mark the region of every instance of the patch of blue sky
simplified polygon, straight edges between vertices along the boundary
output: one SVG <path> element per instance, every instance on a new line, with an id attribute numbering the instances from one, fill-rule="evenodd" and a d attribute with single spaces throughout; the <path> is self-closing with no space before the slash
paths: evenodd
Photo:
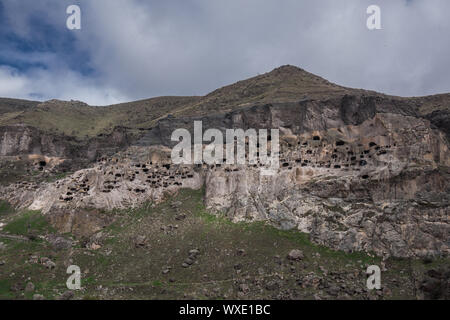
<path id="1" fill-rule="evenodd" d="M 50 23 L 37 14 L 31 14 L 27 19 L 28 33 L 22 34 L 13 28 L 9 21 L 4 16 L 3 7 L 0 1 L 0 65 L 11 67 L 21 72 L 26 72 L 31 69 L 38 68 L 43 70 L 64 67 L 77 72 L 84 76 L 88 76 L 95 75 L 95 69 L 90 66 L 90 56 L 88 52 L 79 48 L 76 36 L 65 27 L 65 20 L 57 23 Z"/>

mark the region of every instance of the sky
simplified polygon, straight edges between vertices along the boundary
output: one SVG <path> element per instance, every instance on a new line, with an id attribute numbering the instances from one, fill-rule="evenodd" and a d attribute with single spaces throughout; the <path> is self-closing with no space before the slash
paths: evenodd
<path id="1" fill-rule="evenodd" d="M 84 101 L 92 105 L 105 105 L 167 95 L 203 95 L 225 85 L 270 71 L 279 66 L 289 64 L 297 66 L 343 86 L 368 89 L 399 96 L 418 96 L 450 92 L 450 0 L 440 0 L 201 0 L 0 0 L 0 97 L 18 98 L 43 101 L 53 99 Z M 369 30 L 366 25 L 368 5 L 378 5 L 381 10 L 381 30 Z M 81 30 L 69 30 L 65 24 L 70 15 L 65 12 L 69 5 L 78 5 L 81 10 Z"/>

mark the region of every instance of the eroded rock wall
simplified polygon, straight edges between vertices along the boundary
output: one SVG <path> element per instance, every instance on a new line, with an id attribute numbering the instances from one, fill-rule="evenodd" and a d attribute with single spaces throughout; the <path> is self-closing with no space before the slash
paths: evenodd
<path id="1" fill-rule="evenodd" d="M 33 127 L 24 125 L 13 125 L 9 126 L 0 126 L 0 156 L 11 156 L 35 154 L 70 159 L 86 159 L 90 161 L 94 160 L 100 155 L 107 152 L 114 153 L 127 147 L 131 144 L 132 138 L 125 128 L 117 127 L 109 134 L 100 136 L 86 140 L 78 140 L 73 137 L 55 134 L 45 133 Z"/>
<path id="2" fill-rule="evenodd" d="M 157 203 L 181 188 L 206 188 L 205 203 L 211 211 L 225 214 L 234 221 L 266 221 L 282 229 L 295 229 L 309 233 L 313 241 L 343 251 L 372 251 L 379 255 L 410 256 L 447 255 L 449 251 L 449 172 L 450 162 L 448 141 L 445 134 L 428 120 L 421 118 L 405 103 L 381 97 L 346 96 L 325 101 L 304 100 L 294 103 L 283 103 L 241 108 L 231 112 L 199 118 L 165 118 L 134 146 L 124 149 L 113 157 L 106 155 L 97 158 L 96 164 L 59 181 L 37 185 L 29 182 L 16 183 L 0 190 L 5 198 L 16 206 L 39 210 L 50 216 L 65 230 L 71 230 L 92 213 L 105 209 L 138 207 L 147 202 Z M 246 165 L 173 165 L 170 158 L 171 134 L 175 129 L 186 128 L 193 131 L 193 120 L 202 120 L 204 129 L 217 128 L 223 131 L 229 128 L 280 128 L 280 167 L 273 176 L 261 175 L 262 164 Z M 33 137 L 22 130 L 22 135 L 12 136 L 2 142 L 2 152 L 9 153 L 14 144 L 16 151 L 31 152 Z M 99 147 L 110 138 L 110 145 L 126 147 L 129 142 L 124 135 L 118 133 L 81 149 L 90 153 L 91 158 L 98 154 Z M 95 219 L 93 230 L 102 224 Z"/>
<path id="3" fill-rule="evenodd" d="M 206 178 L 206 204 L 212 210 L 223 212 L 234 221 L 246 221 L 265 220 L 283 229 L 296 229 L 309 233 L 314 241 L 340 250 L 351 251 L 367 250 L 382 255 L 407 256 L 448 254 L 450 229 L 449 221 L 450 185 L 448 181 L 450 160 L 447 141 L 441 132 L 431 129 L 428 121 L 408 116 L 384 113 L 378 114 L 358 125 L 349 125 L 322 131 L 318 130 L 298 135 L 286 135 L 282 137 L 281 167 L 275 176 L 262 176 L 258 168 L 242 168 L 238 171 L 226 172 L 223 167 L 209 171 Z"/>

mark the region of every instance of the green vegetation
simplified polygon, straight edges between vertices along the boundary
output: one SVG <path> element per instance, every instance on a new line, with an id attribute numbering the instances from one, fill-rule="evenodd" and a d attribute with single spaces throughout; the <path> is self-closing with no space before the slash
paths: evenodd
<path id="1" fill-rule="evenodd" d="M 63 172 L 65 173 L 60 173 L 50 176 L 45 179 L 46 182 L 54 182 L 65 178 L 73 174 L 73 172 Z"/>
<path id="2" fill-rule="evenodd" d="M 328 98 L 337 94 L 342 95 L 356 90 L 338 86 L 303 70 L 292 66 L 283 66 L 268 73 L 251 78 L 219 89 L 203 97 L 159 97 L 138 101 L 103 107 L 93 107 L 82 103 L 69 101 L 52 101 L 41 104 L 20 100 L 0 99 L 0 126 L 22 123 L 38 128 L 46 132 L 68 135 L 83 139 L 109 133 L 117 126 L 123 126 L 129 128 L 136 133 L 141 129 L 151 127 L 159 120 L 169 115 L 178 116 L 196 116 L 236 109 L 253 104 L 262 104 L 274 102 L 285 102 L 302 100 L 305 96 L 319 98 L 326 94 Z"/>
<path id="3" fill-rule="evenodd" d="M 233 223 L 221 214 L 215 215 L 208 213 L 201 202 L 200 200 L 196 208 L 197 210 L 195 213 L 204 221 L 209 224 L 215 225 L 216 227 L 225 225 L 238 231 L 249 234 L 256 234 L 267 235 L 268 238 L 286 240 L 301 247 L 304 252 L 313 253 L 318 253 L 326 257 L 334 259 L 341 259 L 349 262 L 362 261 L 362 263 L 366 263 L 375 264 L 381 260 L 373 255 L 374 254 L 369 255 L 363 252 L 358 252 L 348 253 L 331 249 L 327 247 L 315 244 L 310 241 L 308 235 L 297 230 L 282 230 L 278 229 L 264 221 L 252 222 L 245 222 Z M 185 192 L 189 192 L 187 189 Z"/>
<path id="4" fill-rule="evenodd" d="M 323 296 L 328 294 L 326 289 L 320 289 L 324 284 L 339 286 L 344 285 L 354 298 L 367 298 L 370 294 L 365 291 L 366 267 L 373 264 L 381 265 L 380 258 L 363 252 L 347 253 L 333 250 L 311 242 L 308 235 L 294 230 L 283 231 L 263 222 L 233 223 L 222 214 L 212 214 L 207 211 L 203 203 L 204 190 L 186 190 L 158 205 L 148 203 L 140 208 L 107 212 L 116 219 L 112 224 L 102 230 L 81 245 L 81 239 L 69 250 L 55 251 L 49 242 L 41 241 L 17 241 L 13 239 L 0 239 L 7 247 L 0 255 L 0 261 L 5 261 L 0 273 L 0 299 L 32 299 L 32 293 L 10 290 L 17 283 L 25 284 L 23 279 L 31 278 L 36 287 L 35 293 L 42 294 L 48 299 L 54 299 L 67 290 L 64 286 L 68 276 L 65 272 L 67 263 L 79 265 L 82 272 L 82 291 L 75 292 L 75 299 L 238 299 L 242 298 L 265 299 L 293 298 L 300 299 L 312 299 L 316 293 Z M 386 262 L 389 271 L 383 273 L 383 285 L 391 289 L 388 299 L 415 298 L 413 289 L 418 277 L 427 270 L 448 264 L 448 259 L 438 259 L 426 264 L 420 260 L 404 259 L 391 259 Z M 12 234 L 24 234 L 28 225 L 42 235 L 49 233 L 49 226 L 38 212 L 23 212 L 14 217 L 5 228 Z M 56 263 L 56 268 L 51 270 L 39 263 L 29 263 L 30 254 L 40 257 L 48 257 Z M 286 258 L 292 249 L 300 249 L 304 257 L 299 261 L 292 261 Z M 199 253 L 188 266 L 183 266 L 193 249 L 198 249 Z M 249 291 L 243 295 L 240 283 L 246 283 Z M 86 248 L 86 243 L 97 243 L 98 249 Z"/>
<path id="5" fill-rule="evenodd" d="M 79 142 L 99 135 L 111 133 L 114 128 L 118 126 L 126 127 L 131 134 L 138 135 L 140 131 L 156 125 L 157 121 L 171 115 L 177 117 L 198 116 L 229 111 L 253 105 L 263 105 L 268 103 L 287 102 L 295 102 L 306 98 L 320 100 L 341 97 L 347 94 L 354 95 L 368 94 L 384 97 L 389 97 L 375 92 L 344 87 L 331 83 L 324 79 L 294 66 L 283 66 L 270 72 L 235 83 L 216 90 L 205 96 L 199 97 L 159 97 L 138 101 L 102 107 L 96 107 L 73 101 L 52 101 L 44 103 L 12 99 L 0 99 L 0 126 L 23 124 L 35 127 L 45 132 L 76 137 Z M 420 114 L 425 115 L 437 110 L 449 111 L 449 94 L 442 94 L 425 97 L 412 98 L 392 97 L 401 103 L 406 103 L 417 109 Z"/>
<path id="6" fill-rule="evenodd" d="M 8 202 L 1 200 L 0 201 L 0 217 L 3 216 L 8 215 L 12 213 L 14 213 L 14 209 Z"/>
<path id="7" fill-rule="evenodd" d="M 31 233 L 40 234 L 44 234 L 50 232 L 54 232 L 54 229 L 50 225 L 44 216 L 38 211 L 24 211 L 17 216 L 4 227 L 3 230 L 11 234 L 17 235 L 21 235 L 25 236 Z"/>
<path id="8" fill-rule="evenodd" d="M 125 126 L 133 129 L 137 133 L 140 128 L 146 128 L 156 120 L 167 115 L 180 106 L 196 100 L 196 97 L 160 97 L 151 99 L 104 107 L 95 107 L 75 102 L 61 101 L 53 101 L 25 108 L 20 112 L 13 112 L 7 108 L 0 113 L 0 126 L 16 124 L 20 123 L 32 126 L 40 129 L 45 132 L 76 137 L 80 141 L 102 134 L 108 134 L 117 126 Z M 0 98 L 0 110 L 1 112 L 4 100 Z"/>
<path id="9" fill-rule="evenodd" d="M 59 134 L 76 137 L 80 141 L 103 134 L 109 134 L 117 126 L 127 127 L 130 133 L 138 135 L 140 131 L 155 125 L 157 121 L 171 115 L 177 117 L 198 116 L 229 111 L 253 105 L 263 105 L 268 103 L 285 102 L 295 102 L 306 98 L 320 100 L 343 96 L 347 94 L 355 95 L 368 94 L 388 97 L 374 92 L 343 87 L 337 85 L 294 66 L 283 66 L 270 72 L 232 84 L 216 90 L 203 97 L 159 97 L 138 101 L 102 107 L 96 107 L 77 102 L 67 101 L 53 101 L 42 103 L 31 101 L 8 99 L 0 99 L 0 126 L 19 124 L 25 124 L 35 127 L 48 133 Z M 448 110 L 449 94 L 412 98 L 391 97 L 401 102 L 408 103 L 424 115 L 436 110 Z"/>
<path id="10" fill-rule="evenodd" d="M 11 284 L 9 280 L 10 279 L 0 279 L 0 299 L 10 299 L 14 298 L 14 296 L 10 291 Z"/>

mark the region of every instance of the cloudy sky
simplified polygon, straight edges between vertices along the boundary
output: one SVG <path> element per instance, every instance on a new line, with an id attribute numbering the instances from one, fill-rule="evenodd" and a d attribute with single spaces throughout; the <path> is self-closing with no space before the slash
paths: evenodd
<path id="1" fill-rule="evenodd" d="M 396 95 L 413 96 L 450 92 L 450 1 L 446 0 L 224 0 L 113 0 L 0 0 L 0 96 L 40 100 L 56 98 L 81 100 L 94 105 L 102 105 L 165 95 L 203 95 L 217 88 L 270 70 L 284 64 L 296 65 L 331 81 L 346 86 L 369 89 Z M 81 7 L 81 30 L 68 30 L 66 8 L 73 3 Z M 381 8 L 381 30 L 367 30 L 367 6 L 375 4 Z"/>

